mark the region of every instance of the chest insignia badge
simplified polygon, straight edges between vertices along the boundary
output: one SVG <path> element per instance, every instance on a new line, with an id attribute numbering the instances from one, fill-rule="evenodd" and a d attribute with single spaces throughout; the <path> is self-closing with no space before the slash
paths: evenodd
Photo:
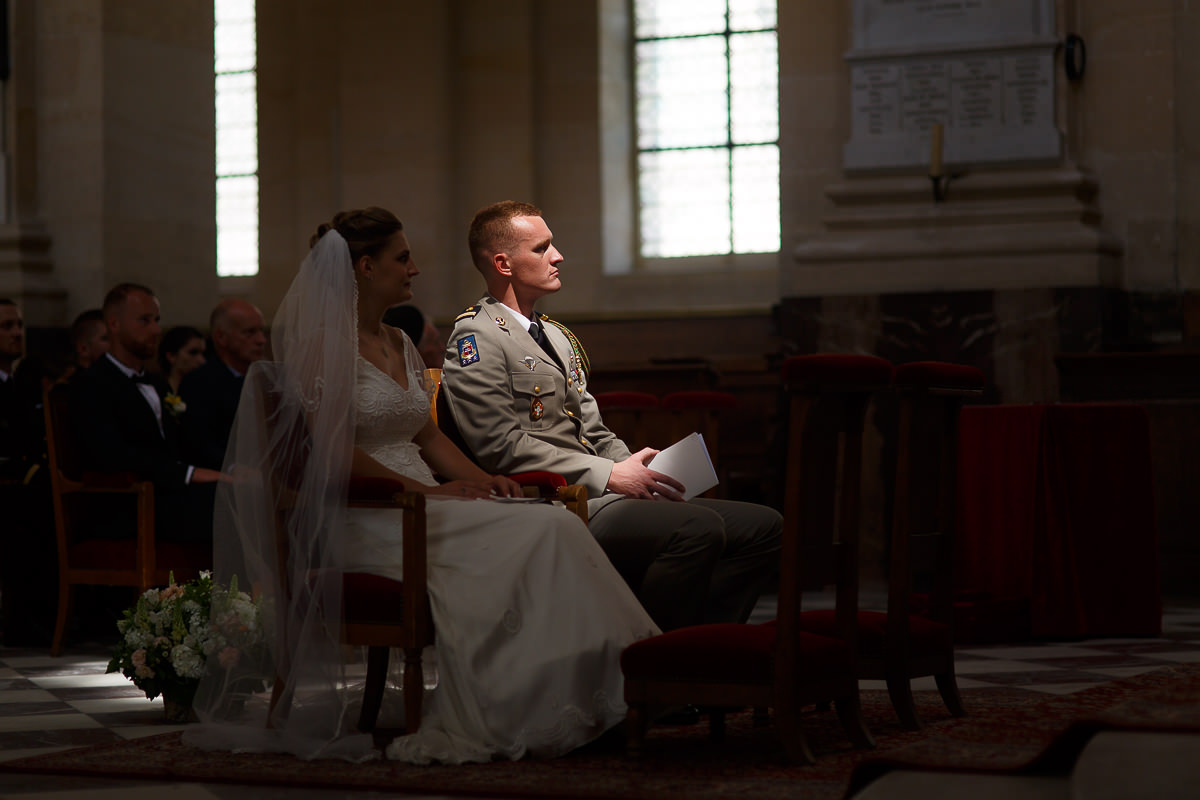
<path id="1" fill-rule="evenodd" d="M 544 404 L 540 398 L 535 397 L 531 402 L 530 411 L 530 419 L 534 421 L 540 420 L 544 414 Z"/>
<path id="2" fill-rule="evenodd" d="M 537 361 L 534 357 L 530 356 L 525 356 L 522 360 L 529 370 L 534 371 Z"/>

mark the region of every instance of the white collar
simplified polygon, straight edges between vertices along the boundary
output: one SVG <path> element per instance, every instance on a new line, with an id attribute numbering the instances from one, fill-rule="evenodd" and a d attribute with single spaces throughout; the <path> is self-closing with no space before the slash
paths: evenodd
<path id="1" fill-rule="evenodd" d="M 516 310 L 509 307 L 505 304 L 497 300 L 497 303 L 507 310 L 511 316 L 515 318 L 516 321 L 520 323 L 523 329 L 528 330 L 532 321 Z"/>
<path id="2" fill-rule="evenodd" d="M 124 364 L 117 359 L 110 353 L 106 353 L 105 356 L 123 373 L 128 377 L 132 378 L 138 375 L 141 375 L 143 371 L 133 369 Z"/>

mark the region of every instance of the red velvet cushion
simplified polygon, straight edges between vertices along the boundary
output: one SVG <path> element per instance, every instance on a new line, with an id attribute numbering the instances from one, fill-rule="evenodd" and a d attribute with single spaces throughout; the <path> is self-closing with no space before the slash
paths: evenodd
<path id="1" fill-rule="evenodd" d="M 378 502 L 389 502 L 395 494 L 405 491 L 405 486 L 400 480 L 383 477 L 365 477 L 351 475 L 349 482 L 349 499 L 353 501 Z"/>
<path id="2" fill-rule="evenodd" d="M 665 396 L 662 401 L 663 408 L 670 409 L 691 409 L 714 410 L 735 409 L 738 405 L 737 397 L 730 393 L 715 391 L 682 391 L 671 393 Z"/>
<path id="3" fill-rule="evenodd" d="M 531 471 L 529 472 L 515 473 L 507 476 L 512 480 L 523 486 L 534 486 L 544 489 L 554 490 L 567 485 L 566 479 L 561 475 L 553 472 L 541 471 Z"/>
<path id="4" fill-rule="evenodd" d="M 348 623 L 367 623 L 400 624 L 402 620 L 402 582 L 385 577 L 363 573 L 344 573 L 343 578 L 343 616 Z"/>
<path id="5" fill-rule="evenodd" d="M 962 390 L 982 390 L 987 382 L 984 373 L 975 367 L 945 362 L 924 361 L 903 364 L 896 367 L 893 383 L 897 386 L 934 387 Z"/>
<path id="6" fill-rule="evenodd" d="M 782 371 L 784 382 L 792 384 L 872 385 L 886 385 L 891 382 L 893 370 L 891 363 L 884 359 L 873 356 L 849 354 L 813 354 L 790 357 L 784 361 Z"/>
<path id="7" fill-rule="evenodd" d="M 68 562 L 73 569 L 136 570 L 136 542 L 132 540 L 110 540 L 94 539 L 77 542 L 68 548 Z M 211 569 L 213 561 L 211 547 L 160 541 L 155 543 L 155 560 L 157 569 L 177 569 L 181 571 L 197 571 L 203 569 Z"/>
<path id="8" fill-rule="evenodd" d="M 609 410 L 617 408 L 643 408 L 660 406 L 658 396 L 650 393 L 633 391 L 611 391 L 592 395 L 602 410 Z"/>
<path id="9" fill-rule="evenodd" d="M 621 656 L 621 667 L 626 679 L 643 679 L 706 682 L 746 682 L 769 683 L 773 678 L 774 649 L 776 634 L 776 626 L 723 623 L 682 628 L 637 642 L 625 649 Z M 802 632 L 799 671 L 801 679 L 812 680 L 846 674 L 850 666 L 850 657 L 843 641 Z"/>
<path id="10" fill-rule="evenodd" d="M 923 617 L 909 616 L 909 623 L 911 647 L 914 652 L 934 652 L 951 649 L 950 632 L 946 626 Z M 858 642 L 859 652 L 866 656 L 879 657 L 883 656 L 886 624 L 886 613 L 872 611 L 858 611 Z M 802 613 L 800 619 L 801 630 L 825 636 L 836 636 L 836 618 L 834 610 L 815 610 Z"/>

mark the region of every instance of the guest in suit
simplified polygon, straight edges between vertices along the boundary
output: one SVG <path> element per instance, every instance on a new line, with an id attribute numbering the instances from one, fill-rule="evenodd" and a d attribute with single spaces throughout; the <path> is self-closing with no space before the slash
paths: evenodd
<path id="1" fill-rule="evenodd" d="M 213 469 L 221 469 L 229 436 L 237 410 L 245 375 L 251 363 L 264 357 L 266 342 L 263 316 L 257 308 L 245 300 L 230 298 L 221 302 L 212 312 L 210 322 L 215 356 L 184 378 L 179 391 L 188 411 L 182 417 L 182 432 L 185 455 L 196 464 Z"/>
<path id="2" fill-rule="evenodd" d="M 71 337 L 76 369 L 80 371 L 87 369 L 94 361 L 109 351 L 108 329 L 104 321 L 102 310 L 97 308 L 86 310 L 77 316 L 71 327 Z"/>
<path id="3" fill-rule="evenodd" d="M 646 465 L 658 451 L 648 448 L 634 452 L 604 424 L 588 384 L 590 365 L 578 340 L 567 328 L 534 311 L 535 302 L 561 289 L 559 266 L 563 259 L 539 210 L 531 204 L 508 201 L 483 208 L 472 222 L 468 243 L 476 266 L 486 280 L 487 294 L 457 317 L 445 356 L 442 390 L 464 441 L 485 470 L 507 473 L 540 470 L 556 472 L 588 489 L 591 532 L 655 621 L 665 630 L 705 622 L 745 622 L 761 591 L 777 575 L 782 519 L 774 509 L 748 503 L 704 499 L 682 500 L 683 485 Z"/>
<path id="4" fill-rule="evenodd" d="M 48 516 L 49 490 L 45 471 L 39 469 L 44 451 L 41 410 L 43 359 L 25 356 L 24 322 L 20 307 L 10 299 L 0 297 L 0 588 L 4 597 L 0 608 L 5 646 L 38 646 L 49 643 L 53 624 L 57 563 L 52 517 Z"/>
<path id="5" fill-rule="evenodd" d="M 385 313 L 383 319 L 384 324 L 397 328 L 405 332 L 417 347 L 426 368 L 443 368 L 444 352 L 446 344 L 440 332 L 429 317 L 424 314 L 416 305 L 402 304 L 389 308 Z"/>
<path id="6" fill-rule="evenodd" d="M 126 282 L 111 289 L 104 301 L 103 312 L 110 339 L 110 351 L 77 376 L 71 387 L 70 418 L 81 452 L 82 469 L 108 473 L 130 473 L 154 483 L 156 538 L 199 543 L 211 541 L 213 488 L 221 476 L 220 472 L 184 462 L 179 455 L 178 417 L 186 412 L 166 400 L 170 388 L 161 376 L 144 371 L 145 364 L 155 358 L 161 333 L 159 301 L 150 288 Z M 104 518 L 104 532 L 117 539 L 134 536 L 133 511 L 123 505 Z"/>
<path id="7" fill-rule="evenodd" d="M 206 345 L 203 335 L 196 329 L 190 326 L 175 326 L 164 335 L 159 348 L 159 366 L 174 394 L 178 394 L 184 377 L 204 365 L 206 361 L 205 355 Z"/>

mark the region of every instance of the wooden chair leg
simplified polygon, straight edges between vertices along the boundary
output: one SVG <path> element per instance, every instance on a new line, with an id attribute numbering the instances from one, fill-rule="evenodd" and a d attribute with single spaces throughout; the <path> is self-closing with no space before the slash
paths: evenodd
<path id="1" fill-rule="evenodd" d="M 860 748 L 875 748 L 874 740 L 862 717 L 860 697 L 856 693 L 836 700 L 835 705 L 839 718 L 848 737 L 854 746 Z"/>
<path id="2" fill-rule="evenodd" d="M 952 669 L 947 672 L 934 675 L 936 684 L 947 708 L 953 716 L 958 717 L 967 715 L 957 686 L 955 673 Z"/>
<path id="3" fill-rule="evenodd" d="M 424 686 L 424 675 L 422 663 L 422 648 L 405 648 L 405 676 L 403 686 L 403 693 L 405 708 L 405 732 L 409 734 L 414 733 L 418 730 L 421 721 Z M 386 648 L 383 647 L 385 663 L 380 671 L 382 678 L 386 680 Z"/>
<path id="4" fill-rule="evenodd" d="M 60 656 L 67 623 L 73 602 L 73 586 L 61 579 L 59 589 L 58 606 L 55 630 L 50 653 L 54 657 Z"/>
<path id="5" fill-rule="evenodd" d="M 781 709 L 776 709 L 774 717 L 775 725 L 789 763 L 806 765 L 815 763 L 815 760 L 802 729 L 798 709 L 785 710 Z"/>
<path id="6" fill-rule="evenodd" d="M 921 726 L 915 707 L 912 694 L 910 681 L 907 676 L 889 676 L 886 681 L 890 699 L 903 727 L 910 730 L 919 730 Z"/>
<path id="7" fill-rule="evenodd" d="M 626 748 L 628 756 L 639 757 L 642 753 L 645 735 L 648 723 L 649 712 L 647 708 L 638 704 L 629 704 L 627 708 L 626 721 L 626 727 L 627 743 Z"/>
<path id="8" fill-rule="evenodd" d="M 367 671 L 358 726 L 359 731 L 369 732 L 374 729 L 382 702 L 386 681 L 389 656 L 389 648 L 385 646 L 372 646 L 368 648 L 367 663 Z M 404 692 L 406 711 L 406 724 L 408 713 L 408 687 L 410 682 L 407 661 L 406 662 Z M 420 686 L 420 672 L 416 683 Z"/>

